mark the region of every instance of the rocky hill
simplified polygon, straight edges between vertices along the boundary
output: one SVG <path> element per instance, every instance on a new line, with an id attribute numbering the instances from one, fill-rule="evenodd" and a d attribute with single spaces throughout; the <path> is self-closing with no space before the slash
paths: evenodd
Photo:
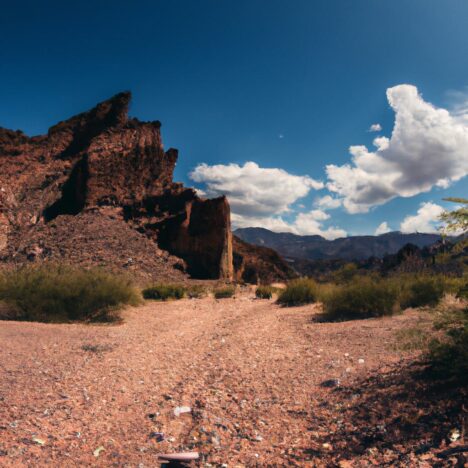
<path id="1" fill-rule="evenodd" d="M 270 284 L 276 281 L 282 281 L 294 278 L 298 275 L 279 254 L 275 250 L 247 243 L 236 236 L 233 236 L 233 253 L 234 268 L 237 280 L 249 283 L 258 284 Z"/>
<path id="2" fill-rule="evenodd" d="M 194 190 L 173 182 L 173 171 L 179 154 L 173 149 L 164 152 L 160 130 L 160 121 L 144 122 L 127 117 L 131 93 L 121 93 L 85 112 L 50 128 L 47 135 L 29 137 L 20 131 L 0 129 L 0 260 L 5 264 L 33 261 L 59 260 L 87 266 L 98 265 L 114 268 L 126 268 L 152 278 L 165 279 L 181 279 L 189 275 L 197 278 L 232 279 L 234 275 L 232 259 L 232 240 L 229 204 L 225 197 L 206 199 L 198 197 Z"/>
<path id="3" fill-rule="evenodd" d="M 285 257 L 306 260 L 326 260 L 330 259 L 355 260 L 362 260 L 371 257 L 381 258 L 387 255 L 396 253 L 404 246 L 409 243 L 421 248 L 435 243 L 441 239 L 440 235 L 423 233 L 405 234 L 398 232 L 392 232 L 378 236 L 351 236 L 330 241 L 318 235 L 308 236 L 301 236 L 290 233 L 276 233 L 263 228 L 245 228 L 234 231 L 235 235 L 247 242 L 257 245 L 272 248 Z"/>

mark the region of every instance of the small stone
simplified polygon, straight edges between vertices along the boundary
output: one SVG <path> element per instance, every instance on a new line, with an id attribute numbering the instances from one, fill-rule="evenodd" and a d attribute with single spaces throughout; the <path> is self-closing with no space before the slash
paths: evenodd
<path id="1" fill-rule="evenodd" d="M 360 358 L 358 361 L 359 364 L 364 364 L 365 360 L 364 362 L 364 359 Z"/>
<path id="2" fill-rule="evenodd" d="M 340 386 L 340 380 L 338 379 L 328 379 L 330 380 L 326 380 L 321 383 L 320 386 L 326 388 L 331 388 Z"/>
<path id="3" fill-rule="evenodd" d="M 42 439 L 37 437 L 33 437 L 32 440 L 34 442 L 39 445 L 45 445 L 46 441 Z"/>
<path id="4" fill-rule="evenodd" d="M 100 453 L 103 451 L 105 451 L 105 448 L 102 446 L 100 446 L 94 450 L 93 453 L 94 457 L 99 457 Z"/>
<path id="5" fill-rule="evenodd" d="M 183 406 L 179 407 L 176 407 L 174 410 L 174 415 L 177 417 L 181 415 L 182 414 L 186 413 L 190 413 L 191 412 L 191 408 L 187 406 Z"/>
<path id="6" fill-rule="evenodd" d="M 461 435 L 460 431 L 457 429 L 452 429 L 449 434 L 449 438 L 451 442 L 454 442 L 460 439 Z"/>
<path id="7" fill-rule="evenodd" d="M 155 439 L 157 443 L 158 442 L 161 442 L 165 440 L 165 436 L 164 433 L 160 432 L 152 432 L 149 434 L 149 438 L 151 439 Z"/>

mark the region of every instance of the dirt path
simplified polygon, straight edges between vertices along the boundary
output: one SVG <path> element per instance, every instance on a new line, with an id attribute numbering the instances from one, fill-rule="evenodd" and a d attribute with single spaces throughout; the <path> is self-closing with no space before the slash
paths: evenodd
<path id="1" fill-rule="evenodd" d="M 125 324 L 114 326 L 57 325 L 10 322 L 0 322 L 0 466 L 112 466 L 157 467 L 157 453 L 197 449 L 202 455 L 201 466 L 310 466 L 325 464 L 318 452 L 331 449 L 322 443 L 324 433 L 317 429 L 317 416 L 335 389 L 319 385 L 329 379 L 338 379 L 343 386 L 376 372 L 382 372 L 403 358 L 392 346 L 395 331 L 418 319 L 414 313 L 394 318 L 330 324 L 312 322 L 315 306 L 283 309 L 272 302 L 242 295 L 237 298 L 217 301 L 210 298 L 169 303 L 151 303 L 125 312 Z M 190 406 L 193 412 L 175 417 L 174 410 L 178 406 Z M 166 440 L 158 443 L 152 432 L 164 432 Z M 92 454 L 99 446 L 104 448 L 97 457 Z"/>

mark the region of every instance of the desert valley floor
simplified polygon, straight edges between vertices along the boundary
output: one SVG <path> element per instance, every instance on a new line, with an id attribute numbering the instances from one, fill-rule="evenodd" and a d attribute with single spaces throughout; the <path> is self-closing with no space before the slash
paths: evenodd
<path id="1" fill-rule="evenodd" d="M 158 454 L 186 450 L 198 451 L 201 457 L 200 466 L 386 466 L 434 466 L 437 451 L 444 450 L 444 438 L 462 412 L 462 400 L 457 390 L 427 388 L 424 381 L 415 376 L 414 355 L 398 351 L 394 345 L 396 332 L 422 319 L 418 311 L 408 311 L 396 317 L 329 324 L 316 322 L 317 306 L 281 308 L 272 301 L 255 299 L 252 291 L 245 291 L 233 299 L 188 299 L 168 303 L 148 302 L 143 306 L 124 310 L 125 322 L 118 325 L 53 324 L 2 322 L 0 326 L 0 466 L 113 466 L 146 467 L 159 466 Z M 175 416 L 174 409 L 183 406 L 191 407 L 191 412 Z M 446 408 L 437 391 L 450 394 Z"/>

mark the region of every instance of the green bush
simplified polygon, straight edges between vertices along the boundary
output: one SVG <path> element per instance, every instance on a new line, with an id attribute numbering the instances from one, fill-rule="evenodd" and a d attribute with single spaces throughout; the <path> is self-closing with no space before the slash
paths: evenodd
<path id="1" fill-rule="evenodd" d="M 414 307 L 433 306 L 437 305 L 442 298 L 444 293 L 444 279 L 436 276 L 435 277 L 421 276 L 408 281 L 402 286 L 400 294 L 400 304 L 403 309 L 410 307 Z"/>
<path id="2" fill-rule="evenodd" d="M 41 266 L 30 266 L 4 272 L 0 277 L 0 299 L 11 307 L 13 314 L 8 314 L 7 318 L 18 320 L 49 322 L 94 321 L 108 322 L 121 319 L 116 310 L 123 305 L 128 304 L 136 305 L 141 298 L 129 279 L 123 276 L 115 275 L 99 269 L 86 270 L 61 265 L 43 265 Z"/>
<path id="3" fill-rule="evenodd" d="M 228 286 L 214 290 L 214 297 L 217 299 L 230 298 L 234 296 L 235 292 L 235 288 L 232 286 Z"/>
<path id="4" fill-rule="evenodd" d="M 351 282 L 350 281 L 354 278 L 358 272 L 357 265 L 351 262 L 344 265 L 340 268 L 331 274 L 334 281 L 339 284 Z"/>
<path id="5" fill-rule="evenodd" d="M 256 297 L 259 299 L 271 299 L 273 295 L 273 294 L 277 292 L 277 288 L 270 286 L 264 285 L 260 285 L 262 286 L 258 286 L 255 292 Z"/>
<path id="6" fill-rule="evenodd" d="M 181 299 L 185 296 L 186 292 L 186 288 L 180 285 L 170 284 L 156 284 L 144 289 L 142 292 L 144 299 L 158 300 L 165 301 L 173 299 Z"/>
<path id="7" fill-rule="evenodd" d="M 294 306 L 312 303 L 317 301 L 318 293 L 318 286 L 314 280 L 307 278 L 301 278 L 299 279 L 293 280 L 288 283 L 286 288 L 279 295 L 277 302 L 282 305 L 287 306 Z"/>
<path id="8" fill-rule="evenodd" d="M 344 285 L 335 287 L 322 297 L 324 311 L 323 315 L 325 319 L 334 321 L 338 320 L 355 319 L 359 319 L 389 315 L 393 314 L 397 309 L 397 304 L 398 290 L 390 283 L 386 281 L 373 279 L 365 277 L 358 277 L 349 283 Z"/>
<path id="9" fill-rule="evenodd" d="M 468 306 L 461 309 L 449 308 L 443 309 L 438 311 L 438 318 L 435 323 L 435 329 L 443 334 L 433 339 L 429 345 L 428 355 L 432 371 L 438 376 L 446 378 L 453 378 L 468 381 Z"/>
<path id="10" fill-rule="evenodd" d="M 463 284 L 463 285 L 459 287 L 456 293 L 456 297 L 462 299 L 468 300 L 468 284 Z"/>

